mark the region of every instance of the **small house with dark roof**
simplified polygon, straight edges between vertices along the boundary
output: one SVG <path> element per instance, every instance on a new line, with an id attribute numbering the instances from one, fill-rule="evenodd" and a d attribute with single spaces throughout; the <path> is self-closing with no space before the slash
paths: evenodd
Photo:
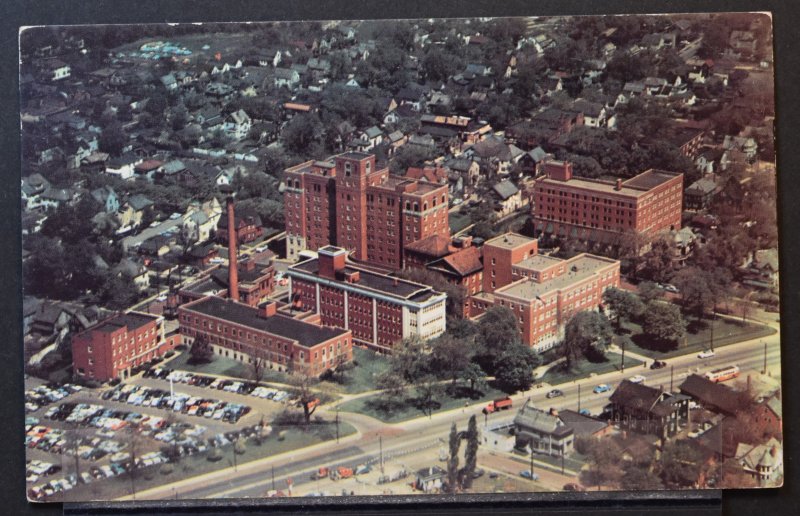
<path id="1" fill-rule="evenodd" d="M 747 404 L 743 402 L 742 394 L 725 385 L 714 382 L 703 376 L 692 374 L 679 386 L 680 392 L 694 400 L 708 410 L 724 414 L 733 416 L 739 411 L 747 408 Z"/>
<path id="2" fill-rule="evenodd" d="M 237 210 L 235 217 L 235 227 L 237 238 L 239 244 L 252 242 L 264 234 L 264 229 L 262 221 L 259 215 L 255 213 L 241 213 L 243 210 Z M 220 217 L 218 222 L 216 236 L 217 241 L 225 245 L 228 245 L 228 217 Z"/>
<path id="3" fill-rule="evenodd" d="M 679 431 L 679 425 L 687 419 L 689 408 L 689 397 L 685 395 L 668 393 L 663 390 L 632 382 L 628 380 L 623 380 L 611 396 L 612 420 L 622 428 L 632 430 L 646 434 L 653 434 L 663 439 L 670 437 Z"/>
<path id="4" fill-rule="evenodd" d="M 102 204 L 107 213 L 114 213 L 118 210 L 120 205 L 118 196 L 112 187 L 108 186 L 104 186 L 91 191 L 91 195 L 98 203 Z"/>
<path id="5" fill-rule="evenodd" d="M 514 418 L 513 422 L 515 430 L 517 448 L 529 447 L 533 452 L 545 454 L 552 456 L 563 456 L 571 453 L 574 447 L 575 431 L 572 426 L 566 423 L 559 417 L 559 413 L 554 408 L 547 411 L 536 408 L 527 400 Z"/>
<path id="6" fill-rule="evenodd" d="M 495 211 L 499 217 L 507 216 L 523 206 L 524 202 L 528 198 L 523 198 L 521 191 L 512 181 L 504 180 L 493 185 L 492 191 L 495 198 Z"/>

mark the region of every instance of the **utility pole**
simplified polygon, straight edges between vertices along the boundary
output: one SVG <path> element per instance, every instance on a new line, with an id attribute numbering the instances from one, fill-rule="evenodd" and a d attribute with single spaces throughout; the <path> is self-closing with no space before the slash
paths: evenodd
<path id="1" fill-rule="evenodd" d="M 531 475 L 530 480 L 533 481 L 534 473 L 534 450 L 533 441 L 531 440 L 529 444 L 530 448 L 530 473 Z"/>
<path id="2" fill-rule="evenodd" d="M 764 342 L 764 362 L 762 374 L 766 374 L 767 372 L 767 344 L 768 343 Z"/>
<path id="3" fill-rule="evenodd" d="M 379 462 L 380 464 L 381 474 L 384 474 L 384 466 L 383 455 L 382 440 L 382 436 L 379 435 L 379 443 L 380 457 Z"/>
<path id="4" fill-rule="evenodd" d="M 561 459 L 561 473 L 563 476 L 565 468 L 564 463 L 565 459 L 564 458 L 564 451 L 562 448 Z"/>
<path id="5" fill-rule="evenodd" d="M 578 412 L 580 412 L 581 408 L 581 384 L 578 384 Z"/>
<path id="6" fill-rule="evenodd" d="M 339 407 L 337 404 L 336 411 L 336 441 L 338 444 L 340 439 L 339 426 Z"/>
<path id="7" fill-rule="evenodd" d="M 237 459 L 236 454 L 237 456 L 236 446 L 238 442 L 238 439 L 233 442 L 233 445 L 232 447 L 233 455 L 234 471 L 237 471 Z"/>
<path id="8" fill-rule="evenodd" d="M 711 323 L 710 340 L 710 349 L 713 353 L 714 349 L 714 333 L 715 313 L 716 307 L 715 305 L 712 309 L 712 319 Z"/>
<path id="9" fill-rule="evenodd" d="M 671 365 L 670 368 L 670 392 L 674 392 L 673 386 L 674 376 L 674 365 Z"/>
<path id="10" fill-rule="evenodd" d="M 622 351 L 621 356 L 621 371 L 624 375 L 625 365 L 625 338 L 621 339 L 621 347 Z"/>

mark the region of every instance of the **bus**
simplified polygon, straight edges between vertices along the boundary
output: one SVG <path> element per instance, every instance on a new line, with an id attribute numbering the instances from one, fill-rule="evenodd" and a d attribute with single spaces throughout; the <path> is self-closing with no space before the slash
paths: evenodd
<path id="1" fill-rule="evenodd" d="M 717 383 L 729 380 L 738 377 L 740 373 L 738 366 L 729 366 L 722 368 L 718 369 L 707 372 L 704 376 L 709 380 L 713 382 Z"/>

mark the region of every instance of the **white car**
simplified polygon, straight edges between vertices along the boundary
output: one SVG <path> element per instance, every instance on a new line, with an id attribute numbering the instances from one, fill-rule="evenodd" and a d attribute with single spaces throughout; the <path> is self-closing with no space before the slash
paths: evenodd
<path id="1" fill-rule="evenodd" d="M 703 359 L 707 358 L 711 358 L 715 356 L 715 352 L 712 350 L 704 350 L 697 355 L 697 357 Z"/>
<path id="2" fill-rule="evenodd" d="M 644 376 L 640 375 L 636 375 L 628 379 L 632 383 L 637 383 L 635 384 L 643 383 L 646 379 Z"/>

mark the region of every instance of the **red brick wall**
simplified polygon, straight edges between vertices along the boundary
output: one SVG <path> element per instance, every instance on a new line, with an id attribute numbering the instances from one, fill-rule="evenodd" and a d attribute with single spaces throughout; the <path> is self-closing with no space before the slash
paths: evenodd
<path id="1" fill-rule="evenodd" d="M 538 243 L 535 239 L 521 245 L 514 249 L 509 249 L 499 246 L 495 246 L 488 242 L 483 247 L 483 290 L 486 292 L 492 292 L 496 289 L 506 285 L 518 279 L 512 275 L 512 266 L 525 258 L 538 253 Z"/>
<path id="2" fill-rule="evenodd" d="M 160 337 L 155 319 L 149 323 L 132 332 L 127 332 L 124 327 L 112 332 L 99 331 L 90 329 L 73 337 L 72 344 L 74 373 L 80 375 L 79 370 L 83 370 L 83 378 L 105 381 L 117 377 L 121 371 L 143 364 L 162 354 L 171 348 L 163 345 L 159 346 Z"/>

